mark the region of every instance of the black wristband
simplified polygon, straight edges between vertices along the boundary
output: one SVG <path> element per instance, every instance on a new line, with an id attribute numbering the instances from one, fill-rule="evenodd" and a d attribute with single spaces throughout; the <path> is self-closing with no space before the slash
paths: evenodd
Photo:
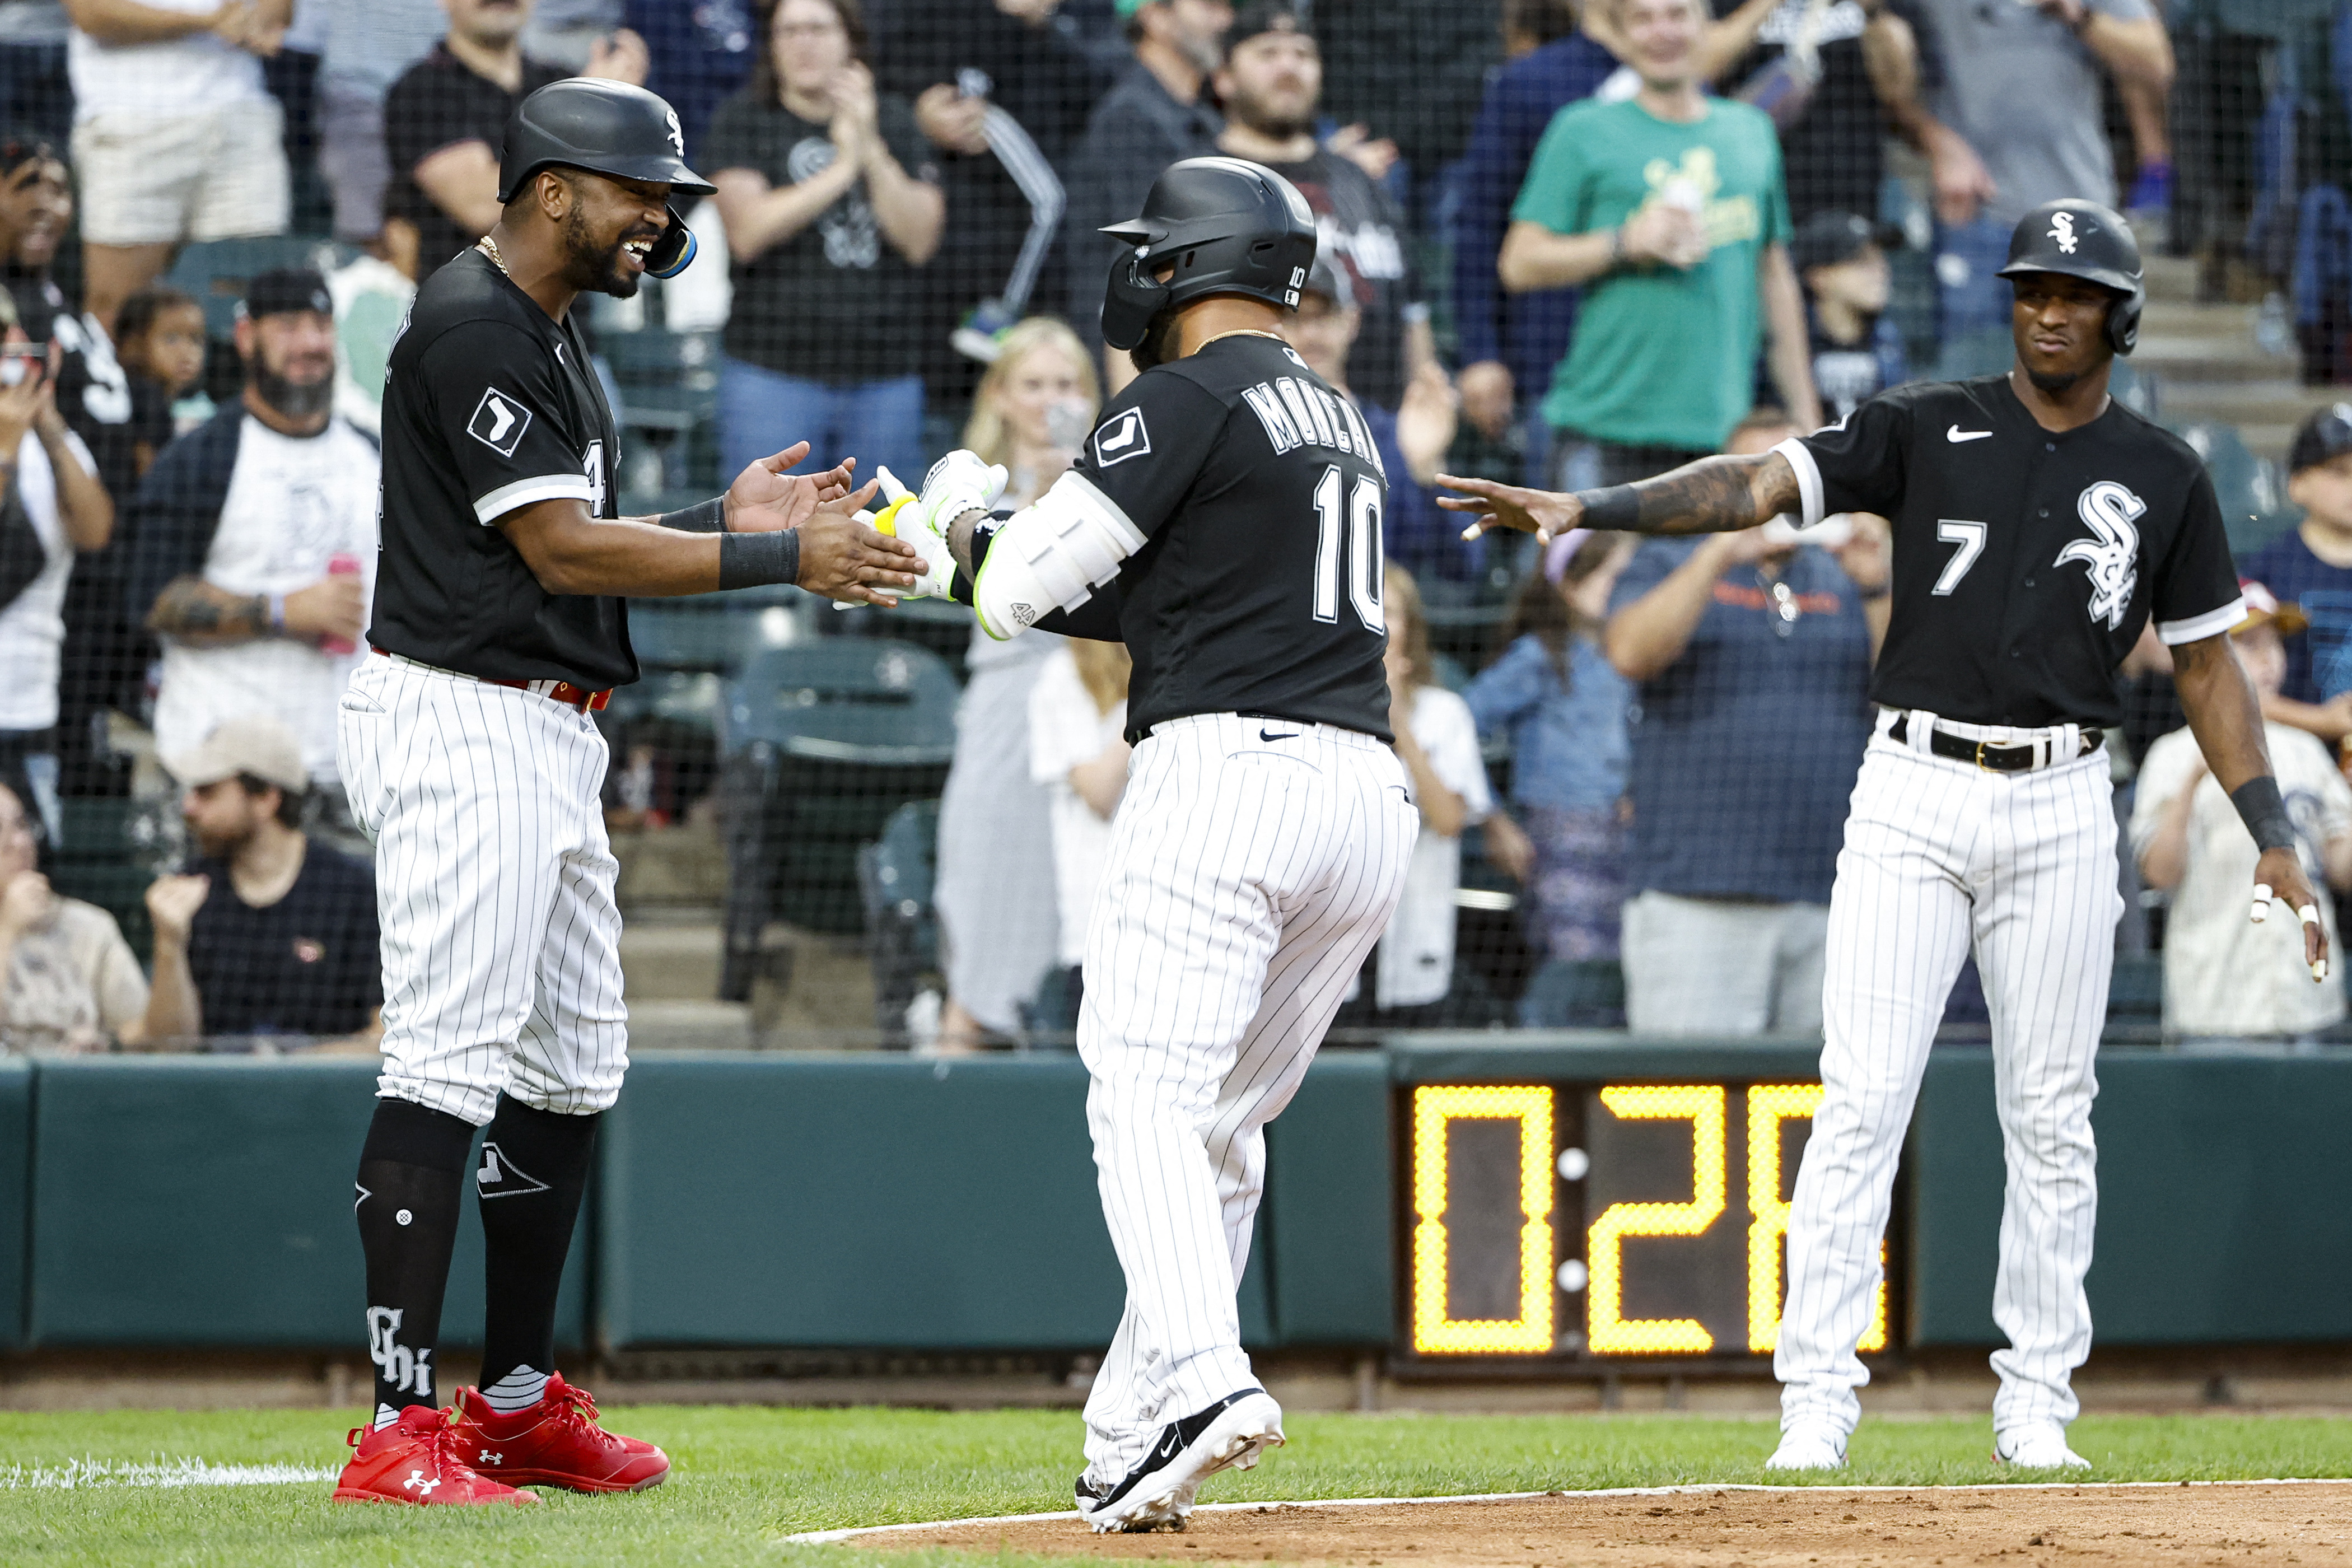
<path id="1" fill-rule="evenodd" d="M 796 582 L 800 563 L 800 536 L 795 531 L 780 530 L 756 532 L 727 532 L 720 535 L 720 590 Z"/>
<path id="2" fill-rule="evenodd" d="M 1574 492 L 1581 509 L 1580 526 L 1605 531 L 1629 531 L 1636 528 L 1639 519 L 1639 499 L 1633 485 L 1619 485 L 1599 489 Z"/>
<path id="3" fill-rule="evenodd" d="M 2261 850 L 2294 847 L 2295 835 L 2274 775 L 2260 775 L 2241 785 L 2229 797 Z"/>
<path id="4" fill-rule="evenodd" d="M 708 533 L 726 532 L 724 497 L 710 500 L 689 508 L 661 514 L 656 520 L 658 526 L 677 531 Z"/>
<path id="5" fill-rule="evenodd" d="M 971 607 L 975 603 L 976 582 L 996 531 L 1015 514 L 1011 510 L 998 510 L 990 512 L 988 524 L 975 525 L 969 544 L 970 570 L 956 570 L 950 585 L 949 597 L 953 602 Z"/>

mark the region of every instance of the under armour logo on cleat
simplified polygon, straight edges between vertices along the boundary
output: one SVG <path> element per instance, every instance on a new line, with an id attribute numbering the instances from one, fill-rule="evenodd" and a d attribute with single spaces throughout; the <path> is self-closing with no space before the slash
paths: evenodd
<path id="1" fill-rule="evenodd" d="M 495 1465 L 502 1465 L 502 1453 L 495 1453 L 483 1448 L 478 1455 L 477 1463 L 486 1463 Z"/>
<path id="2" fill-rule="evenodd" d="M 402 1483 L 404 1489 L 415 1489 L 420 1500 L 428 1496 L 431 1490 L 441 1484 L 438 1477 L 427 1480 L 421 1469 L 416 1469 Z"/>

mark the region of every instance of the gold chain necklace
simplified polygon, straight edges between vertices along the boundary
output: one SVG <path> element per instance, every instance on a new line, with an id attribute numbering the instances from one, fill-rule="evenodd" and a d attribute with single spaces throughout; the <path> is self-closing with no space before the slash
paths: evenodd
<path id="1" fill-rule="evenodd" d="M 505 276 L 511 278 L 494 240 L 486 233 L 476 244 L 475 247 L 482 254 Z"/>
<path id="2" fill-rule="evenodd" d="M 1204 348 L 1216 342 L 1236 335 L 1256 335 L 1286 344 L 1287 341 L 1278 333 L 1259 329 L 1234 329 L 1215 335 L 1204 341 L 1200 347 Z"/>

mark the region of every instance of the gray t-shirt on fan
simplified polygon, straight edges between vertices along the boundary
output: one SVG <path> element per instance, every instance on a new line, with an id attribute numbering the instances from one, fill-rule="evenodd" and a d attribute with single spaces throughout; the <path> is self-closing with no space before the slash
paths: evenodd
<path id="1" fill-rule="evenodd" d="M 2112 206 L 2116 201 L 2114 156 L 2102 121 L 2102 66 L 2083 41 L 2026 0 L 1918 0 L 1937 32 L 1946 77 L 1934 109 L 1979 155 L 1999 187 L 1984 216 L 2010 225 L 2040 204 L 2063 197 L 2086 197 Z M 2088 10 L 2136 23 L 2152 16 L 2147 0 L 2086 0 Z"/>

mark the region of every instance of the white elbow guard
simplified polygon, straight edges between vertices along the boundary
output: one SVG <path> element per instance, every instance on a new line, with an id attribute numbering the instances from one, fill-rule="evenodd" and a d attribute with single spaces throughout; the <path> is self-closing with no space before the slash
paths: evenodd
<path id="1" fill-rule="evenodd" d="M 973 604 L 984 632 L 999 641 L 1016 636 L 1055 609 L 1070 610 L 1088 600 L 1094 588 L 1115 575 L 1122 562 L 1144 545 L 1144 536 L 1115 504 L 1080 473 L 1066 472 L 1036 503 L 1013 516 L 996 531 L 973 587 Z"/>

